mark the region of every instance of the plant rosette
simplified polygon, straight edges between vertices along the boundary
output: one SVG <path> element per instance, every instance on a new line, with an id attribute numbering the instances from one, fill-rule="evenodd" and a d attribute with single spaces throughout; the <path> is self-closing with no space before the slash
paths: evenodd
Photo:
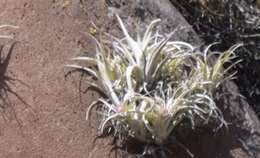
<path id="1" fill-rule="evenodd" d="M 96 46 L 96 58 L 84 57 L 79 57 L 73 58 L 73 60 L 86 62 L 92 68 L 75 64 L 66 66 L 75 69 L 80 69 L 91 75 L 93 79 L 100 83 L 96 83 L 90 80 L 87 81 L 94 89 L 107 95 L 99 99 L 91 104 L 87 111 L 87 119 L 92 112 L 95 106 L 102 105 L 98 112 L 102 117 L 99 129 L 101 133 L 108 127 L 112 127 L 113 134 L 120 139 L 132 137 L 144 143 L 161 145 L 166 144 L 170 137 L 174 137 L 173 132 L 177 126 L 188 120 L 193 130 L 199 122 L 204 122 L 205 127 L 212 120 L 218 123 L 216 128 L 220 128 L 226 124 L 221 111 L 217 106 L 215 102 L 215 92 L 219 85 L 226 80 L 232 79 L 235 74 L 227 72 L 238 62 L 231 64 L 228 68 L 224 68 L 224 64 L 236 58 L 234 50 L 241 45 L 236 45 L 224 52 L 218 53 L 210 53 L 211 44 L 202 52 L 197 50 L 191 44 L 181 41 L 171 41 L 174 31 L 166 36 L 160 34 L 156 26 L 160 21 L 159 19 L 152 21 L 142 36 L 138 32 L 135 38 L 131 37 L 128 32 L 121 19 L 117 16 L 120 25 L 124 35 L 122 39 L 109 35 L 112 40 L 107 41 L 102 39 L 98 40 L 94 38 Z M 208 62 L 214 59 L 214 62 Z"/>

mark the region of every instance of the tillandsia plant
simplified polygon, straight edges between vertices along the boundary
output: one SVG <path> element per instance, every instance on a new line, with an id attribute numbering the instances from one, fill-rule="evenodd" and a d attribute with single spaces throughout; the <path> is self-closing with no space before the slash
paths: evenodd
<path id="1" fill-rule="evenodd" d="M 12 25 L 4 24 L 2 25 L 0 25 L 0 29 L 8 28 L 12 28 L 16 29 L 20 27 Z M 0 38 L 7 39 L 11 39 L 12 37 L 13 36 L 7 35 L 1 35 L 0 33 Z"/>
<path id="2" fill-rule="evenodd" d="M 224 68 L 223 65 L 236 57 L 234 50 L 240 45 L 237 45 L 222 53 L 209 53 L 210 46 L 206 48 L 204 52 L 198 50 L 188 43 L 177 41 L 172 41 L 171 37 L 175 32 L 171 33 L 167 36 L 161 35 L 155 26 L 161 21 L 159 19 L 152 21 L 145 32 L 142 36 L 138 33 L 136 39 L 130 36 L 121 19 L 117 16 L 119 23 L 124 34 L 124 38 L 119 39 L 110 35 L 112 42 L 99 41 L 94 38 L 97 45 L 96 54 L 96 58 L 84 57 L 79 57 L 73 58 L 73 60 L 84 61 L 93 68 L 76 65 L 67 65 L 67 67 L 84 70 L 101 84 L 95 84 L 89 81 L 90 86 L 102 91 L 107 95 L 94 102 L 88 107 L 87 114 L 87 120 L 96 105 L 101 105 L 100 113 L 103 117 L 99 128 L 101 133 L 109 127 L 113 127 L 114 135 L 120 139 L 132 137 L 144 143 L 162 145 L 168 142 L 174 130 L 185 121 L 189 120 L 192 129 L 198 124 L 202 122 L 206 124 L 212 121 L 217 123 L 216 129 L 227 125 L 224 119 L 221 111 L 217 106 L 214 97 L 215 91 L 224 80 L 233 78 L 234 74 L 227 75 L 229 68 Z M 208 61 L 216 58 L 215 62 Z"/>

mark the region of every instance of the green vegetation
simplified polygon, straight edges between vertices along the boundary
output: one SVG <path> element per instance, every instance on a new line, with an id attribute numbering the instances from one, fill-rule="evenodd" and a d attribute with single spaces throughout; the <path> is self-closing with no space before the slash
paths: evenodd
<path id="1" fill-rule="evenodd" d="M 89 81 L 90 86 L 105 93 L 106 97 L 99 99 L 91 104 L 87 111 L 87 118 L 89 118 L 95 106 L 101 105 L 102 108 L 98 108 L 98 113 L 103 116 L 99 129 L 102 132 L 112 128 L 115 136 L 122 140 L 132 137 L 144 143 L 162 145 L 168 142 L 172 136 L 172 132 L 181 124 L 185 121 L 189 121 L 191 129 L 202 123 L 206 126 L 214 121 L 215 130 L 227 125 L 224 119 L 221 111 L 217 106 L 215 100 L 215 93 L 220 84 L 224 81 L 232 78 L 235 73 L 227 75 L 229 70 L 234 64 L 225 69 L 222 65 L 236 58 L 234 50 L 241 45 L 234 46 L 225 52 L 217 53 L 210 53 L 209 49 L 213 44 L 208 46 L 203 52 L 196 49 L 188 43 L 180 41 L 171 41 L 174 32 L 165 37 L 157 31 L 155 26 L 161 21 L 159 19 L 152 21 L 145 33 L 141 36 L 138 32 L 135 40 L 130 36 L 121 19 L 117 17 L 125 38 L 119 39 L 110 35 L 113 39 L 111 43 L 102 39 L 99 41 L 94 38 L 97 45 L 96 53 L 96 58 L 84 57 L 79 57 L 73 58 L 73 60 L 86 62 L 90 67 L 85 67 L 78 65 L 66 65 L 68 67 L 85 71 L 92 76 L 94 80 L 98 80 L 99 83 L 93 83 L 93 81 Z"/>

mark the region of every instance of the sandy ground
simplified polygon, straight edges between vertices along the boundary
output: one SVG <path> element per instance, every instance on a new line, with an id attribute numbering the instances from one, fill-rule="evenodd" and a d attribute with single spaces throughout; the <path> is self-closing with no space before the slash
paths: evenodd
<path id="1" fill-rule="evenodd" d="M 90 102 L 91 94 L 87 94 L 83 96 L 85 105 L 80 102 L 78 87 L 78 81 L 76 77 L 69 77 L 65 79 L 64 65 L 68 63 L 70 58 L 77 56 L 83 49 L 84 43 L 88 44 L 91 41 L 82 34 L 89 28 L 90 21 L 99 21 L 104 10 L 102 1 L 88 0 L 89 5 L 84 9 L 88 9 L 88 13 L 84 14 L 77 1 L 49 0 L 0 0 L 0 23 L 4 24 L 7 23 L 21 27 L 15 31 L 10 29 L 0 31 L 4 33 L 11 33 L 15 36 L 15 40 L 1 41 L 1 44 L 5 44 L 4 54 L 6 55 L 10 44 L 15 41 L 20 41 L 16 45 L 6 71 L 5 75 L 15 80 L 12 84 L 7 80 L 2 81 L 9 85 L 11 90 L 21 98 L 16 97 L 11 91 L 7 91 L 10 102 L 1 109 L 0 126 L 0 158 L 60 158 L 81 158 L 108 157 L 108 152 L 111 148 L 109 139 L 99 139 L 94 142 L 96 133 L 89 125 L 85 119 L 85 109 Z M 88 46 L 85 51 L 92 51 L 91 46 Z"/>

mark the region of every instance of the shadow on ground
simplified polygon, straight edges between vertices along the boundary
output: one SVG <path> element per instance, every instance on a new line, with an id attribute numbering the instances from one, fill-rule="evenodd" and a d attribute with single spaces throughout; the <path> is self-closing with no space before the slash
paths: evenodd
<path id="1" fill-rule="evenodd" d="M 15 119 L 21 128 L 21 124 L 17 116 L 16 111 L 12 102 L 12 98 L 11 100 L 10 97 L 12 94 L 14 96 L 25 105 L 27 106 L 31 106 L 28 104 L 27 104 L 25 100 L 17 93 L 11 88 L 12 86 L 18 83 L 28 87 L 29 86 L 22 81 L 18 79 L 11 76 L 12 75 L 7 75 L 7 72 L 10 60 L 14 51 L 14 49 L 17 44 L 17 42 L 13 42 L 8 50 L 5 56 L 4 53 L 4 45 L 1 45 L 0 48 L 0 108 L 1 114 L 5 121 L 8 121 L 7 114 L 8 112 L 8 115 L 12 115 Z"/>

